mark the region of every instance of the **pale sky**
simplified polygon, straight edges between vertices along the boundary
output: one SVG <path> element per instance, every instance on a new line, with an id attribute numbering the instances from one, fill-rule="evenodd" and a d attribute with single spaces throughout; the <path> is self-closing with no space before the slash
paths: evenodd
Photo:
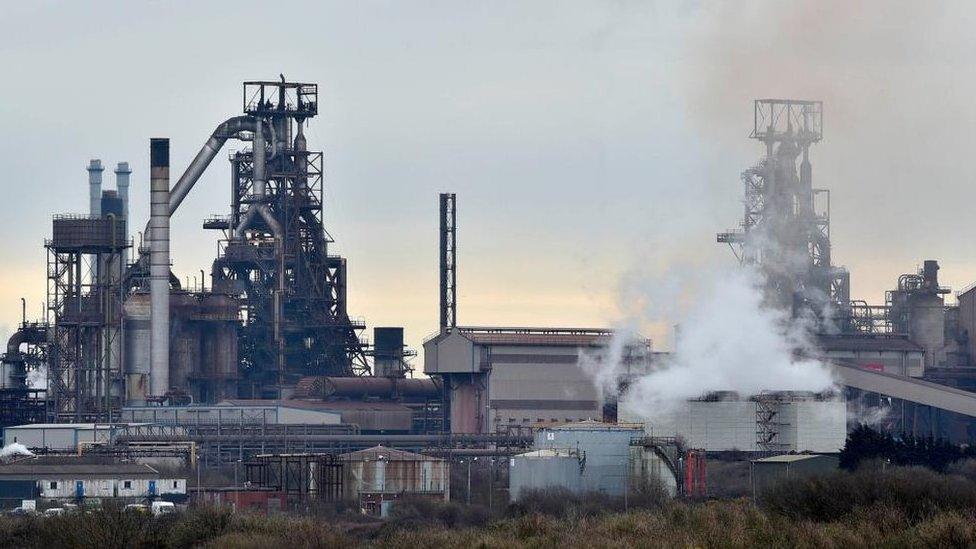
<path id="1" fill-rule="evenodd" d="M 692 264 L 705 268 L 734 258 L 714 241 L 714 233 L 735 226 L 742 214 L 740 172 L 761 158 L 760 144 L 748 140 L 754 97 L 787 97 L 825 101 L 824 139 L 812 152 L 815 186 L 831 188 L 834 260 L 852 270 L 853 295 L 879 304 L 898 276 L 930 258 L 941 261 L 943 281 L 957 289 L 976 280 L 975 220 L 967 213 L 976 196 L 971 146 L 976 129 L 975 5 L 969 3 L 869 2 L 853 9 L 848 1 L 782 2 L 485 2 L 463 1 L 239 2 L 1 2 L 0 7 L 0 180 L 6 196 L 0 218 L 0 327 L 9 330 L 20 319 L 20 296 L 28 298 L 30 316 L 37 316 L 45 294 L 43 238 L 49 237 L 51 214 L 87 210 L 87 159 L 102 158 L 108 188 L 113 188 L 115 162 L 128 161 L 132 167 L 131 208 L 135 226 L 143 226 L 148 212 L 148 139 L 169 136 L 176 179 L 219 121 L 240 114 L 242 80 L 286 78 L 320 84 L 320 115 L 308 127 L 309 149 L 326 151 L 326 225 L 348 262 L 350 313 L 373 326 L 405 326 L 408 344 L 416 348 L 437 326 L 437 192 L 459 194 L 459 323 L 483 325 L 610 326 L 618 319 L 620 277 L 649 265 Z M 200 228 L 203 216 L 227 212 L 229 167 L 222 153 L 173 218 L 173 269 L 182 277 L 210 269 L 218 235 Z"/>

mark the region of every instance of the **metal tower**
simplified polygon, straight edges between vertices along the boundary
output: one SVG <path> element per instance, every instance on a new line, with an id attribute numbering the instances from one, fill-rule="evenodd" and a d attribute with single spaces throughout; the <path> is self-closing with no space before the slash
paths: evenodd
<path id="1" fill-rule="evenodd" d="M 442 332 L 457 325 L 456 280 L 456 195 L 452 193 L 440 193 L 440 327 Z"/>
<path id="2" fill-rule="evenodd" d="M 239 352 L 242 396 L 279 397 L 282 387 L 309 375 L 346 376 L 368 374 L 364 343 L 358 337 L 364 322 L 350 319 L 346 306 L 346 259 L 328 253 L 328 245 L 332 241 L 323 224 L 323 152 L 307 150 L 304 125 L 318 113 L 317 85 L 282 81 L 244 82 L 244 113 L 257 122 L 256 129 L 248 134 L 253 148 L 231 154 L 231 217 L 209 219 L 203 227 L 224 230 L 227 238 L 220 243 L 220 253 L 212 268 L 214 289 L 240 296 L 241 327 Z"/>
<path id="3" fill-rule="evenodd" d="M 812 187 L 812 168 L 809 157 L 810 146 L 822 139 L 822 101 L 763 99 L 754 101 L 754 127 L 750 136 L 765 144 L 765 156 L 759 163 L 741 174 L 744 187 L 744 217 L 739 229 L 717 234 L 717 242 L 729 244 L 736 256 L 743 264 L 756 264 L 766 276 L 767 301 L 770 305 L 790 311 L 797 316 L 810 314 L 828 324 L 846 321 L 849 316 L 849 275 L 846 270 L 831 265 L 829 191 Z"/>
<path id="4" fill-rule="evenodd" d="M 47 305 L 52 334 L 49 352 L 48 392 L 51 402 L 50 421 L 111 421 L 111 410 L 117 406 L 121 388 L 121 366 L 117 352 L 121 305 L 118 283 L 125 251 L 129 244 L 126 238 L 125 221 L 112 216 L 102 217 L 59 215 L 53 219 L 53 238 L 44 242 L 48 252 Z"/>

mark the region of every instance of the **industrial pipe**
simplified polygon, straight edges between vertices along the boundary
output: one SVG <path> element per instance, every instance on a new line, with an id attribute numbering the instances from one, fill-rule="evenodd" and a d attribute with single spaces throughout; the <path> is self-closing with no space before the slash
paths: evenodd
<path id="1" fill-rule="evenodd" d="M 208 140 L 197 154 L 173 188 L 169 199 L 169 210 L 170 216 L 174 213 L 222 147 L 226 141 L 244 131 L 250 131 L 256 134 L 261 133 L 261 139 L 265 141 L 269 137 L 272 143 L 272 157 L 276 157 L 279 149 L 273 127 L 262 119 L 251 116 L 238 116 L 230 119 L 218 125 Z M 265 128 L 270 136 L 262 135 Z"/>
<path id="2" fill-rule="evenodd" d="M 169 287 L 170 271 L 169 242 L 170 203 L 169 172 L 169 140 L 164 138 L 153 138 L 151 142 L 150 182 L 151 188 L 151 209 L 149 238 L 150 248 L 150 393 L 155 396 L 163 396 L 169 390 Z"/>
<path id="3" fill-rule="evenodd" d="M 21 344 L 41 344 L 47 341 L 47 332 L 46 327 L 35 325 L 25 325 L 8 339 L 7 352 L 3 357 L 3 375 L 0 379 L 0 387 L 16 389 L 22 389 L 26 388 L 24 384 L 26 377 L 26 364 L 20 350 Z"/>
<path id="4" fill-rule="evenodd" d="M 533 435 L 479 434 L 308 434 L 298 432 L 285 434 L 253 432 L 249 431 L 241 434 L 184 434 L 152 433 L 120 434 L 115 437 L 115 443 L 159 441 L 188 441 L 208 443 L 220 443 L 235 442 L 242 439 L 252 441 L 296 440 L 310 442 L 334 442 L 372 444 L 407 444 L 428 445 L 437 444 L 441 445 L 462 444 L 505 444 L 512 445 L 533 443 Z"/>

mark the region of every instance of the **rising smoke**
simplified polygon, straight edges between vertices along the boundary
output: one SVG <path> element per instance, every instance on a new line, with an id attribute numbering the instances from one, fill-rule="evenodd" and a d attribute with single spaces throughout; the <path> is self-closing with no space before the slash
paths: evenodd
<path id="1" fill-rule="evenodd" d="M 809 323 L 791 320 L 787 314 L 764 304 L 764 278 L 756 268 L 730 266 L 706 270 L 674 270 L 664 279 L 646 280 L 630 279 L 624 299 L 634 306 L 602 356 L 584 356 L 580 362 L 603 391 L 615 392 L 618 379 L 628 371 L 634 374 L 634 365 L 624 360 L 640 327 L 667 321 L 678 323 L 672 352 L 653 361 L 648 371 L 636 375 L 619 403 L 622 412 L 650 421 L 687 400 L 717 391 L 732 391 L 745 398 L 766 391 L 793 391 L 830 392 L 835 384 L 828 366 L 811 357 L 816 355 L 812 342 Z M 673 314 L 670 318 L 662 318 L 661 312 Z"/>
<path id="2" fill-rule="evenodd" d="M 14 442 L 0 449 L 0 458 L 5 458 L 15 456 L 30 456 L 34 455 L 24 444 Z"/>

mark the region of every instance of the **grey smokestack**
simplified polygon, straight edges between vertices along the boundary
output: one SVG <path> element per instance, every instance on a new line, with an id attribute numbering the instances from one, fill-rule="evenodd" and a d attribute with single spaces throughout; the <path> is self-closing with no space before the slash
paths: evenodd
<path id="1" fill-rule="evenodd" d="M 89 214 L 94 217 L 101 217 L 101 212 L 100 204 L 101 198 L 102 173 L 103 169 L 100 159 L 91 159 L 88 168 L 90 192 L 90 205 Z"/>
<path id="2" fill-rule="evenodd" d="M 154 396 L 163 396 L 169 389 L 169 279 L 170 270 L 169 241 L 169 201 L 170 197 L 169 166 L 169 140 L 165 138 L 152 138 L 151 143 L 151 160 L 150 164 L 151 204 L 149 241 L 150 251 L 150 319 L 151 326 L 150 343 L 150 394 Z"/>
<path id="3" fill-rule="evenodd" d="M 115 171 L 116 179 L 116 184 L 119 197 L 122 201 L 123 207 L 123 214 L 128 226 L 129 218 L 129 179 L 131 171 L 127 162 L 119 162 Z"/>

